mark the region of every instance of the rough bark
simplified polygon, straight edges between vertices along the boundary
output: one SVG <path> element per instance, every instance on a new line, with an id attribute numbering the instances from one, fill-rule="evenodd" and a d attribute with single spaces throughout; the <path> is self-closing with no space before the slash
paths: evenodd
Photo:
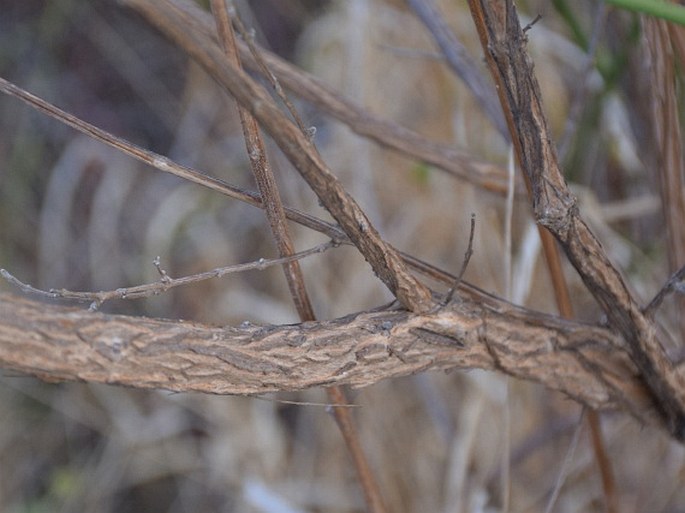
<path id="1" fill-rule="evenodd" d="M 103 314 L 50 305 L 12 295 L 0 295 L 0 366 L 51 380 L 80 380 L 138 387 L 223 394 L 258 394 L 328 385 L 368 386 L 381 380 L 429 370 L 474 369 L 494 370 L 537 382 L 566 394 L 591 408 L 627 411 L 644 423 L 659 423 L 661 418 L 654 413 L 648 392 L 617 335 L 609 330 L 527 311 L 503 302 L 478 303 L 467 300 L 453 302 L 431 314 L 419 315 L 392 309 L 357 314 L 330 321 L 284 326 L 261 326 L 219 327 L 187 322 Z"/>
<path id="2" fill-rule="evenodd" d="M 538 223 L 548 229 L 556 238 L 587 288 L 605 312 L 610 323 L 625 339 L 631 356 L 649 387 L 660 414 L 668 425 L 671 433 L 681 441 L 685 436 L 685 378 L 668 358 L 656 335 L 656 326 L 644 314 L 627 287 L 619 271 L 609 259 L 601 244 L 581 217 L 574 197 L 565 181 L 544 112 L 539 86 L 533 72 L 533 65 L 526 51 L 526 37 L 512 1 L 500 2 L 469 0 L 470 6 L 510 129 L 518 159 L 532 193 L 534 214 Z"/>

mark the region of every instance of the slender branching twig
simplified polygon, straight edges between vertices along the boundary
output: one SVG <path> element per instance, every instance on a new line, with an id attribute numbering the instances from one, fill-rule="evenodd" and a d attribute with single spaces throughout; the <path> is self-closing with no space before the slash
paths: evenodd
<path id="1" fill-rule="evenodd" d="M 222 267 L 195 274 L 177 278 L 173 278 L 160 266 L 159 257 L 155 258 L 153 263 L 160 273 L 161 279 L 157 282 L 129 287 L 123 287 L 112 290 L 94 292 L 72 291 L 65 288 L 44 290 L 36 288 L 21 281 L 5 269 L 0 269 L 0 276 L 24 292 L 47 298 L 83 301 L 92 301 L 90 310 L 95 311 L 105 302 L 114 299 L 134 299 L 155 296 L 177 287 L 196 283 L 210 279 L 223 277 L 230 274 L 255 270 L 263 270 L 273 266 L 286 264 L 316 254 L 320 254 L 338 245 L 334 242 L 330 241 L 309 249 L 284 257 L 273 259 L 266 259 L 262 258 L 253 262 Z"/>
<path id="2" fill-rule="evenodd" d="M 443 305 L 447 304 L 453 300 L 454 296 L 460 285 L 470 260 L 473 253 L 473 243 L 475 231 L 475 222 L 476 216 L 472 212 L 471 217 L 469 238 L 467 247 L 459 274 L 443 300 Z"/>

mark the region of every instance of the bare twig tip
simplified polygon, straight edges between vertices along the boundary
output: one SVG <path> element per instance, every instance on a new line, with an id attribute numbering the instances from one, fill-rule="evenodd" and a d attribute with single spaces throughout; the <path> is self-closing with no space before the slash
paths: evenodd
<path id="1" fill-rule="evenodd" d="M 537 16 L 528 24 L 522 29 L 523 33 L 527 33 L 532 27 L 542 19 L 542 15 L 541 14 L 537 14 Z"/>
<path id="2" fill-rule="evenodd" d="M 459 274 L 453 285 L 442 302 L 443 306 L 452 301 L 458 287 L 462 280 L 471 257 L 473 253 L 473 243 L 475 231 L 475 226 L 476 214 L 472 212 L 471 216 L 470 231 L 468 244 Z"/>

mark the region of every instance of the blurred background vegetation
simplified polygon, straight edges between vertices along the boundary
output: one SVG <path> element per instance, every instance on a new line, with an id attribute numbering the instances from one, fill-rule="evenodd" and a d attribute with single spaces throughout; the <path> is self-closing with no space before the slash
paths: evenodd
<path id="1" fill-rule="evenodd" d="M 175 394 L 80 384 L 48 384 L 6 372 L 0 377 L 0 510 L 12 513 L 161 511 L 178 512 L 354 512 L 365 507 L 338 430 L 324 407 L 287 404 L 279 400 L 326 402 L 323 390 L 258 399 Z M 155 255 L 173 277 L 276 255 L 263 213 L 147 168 L 6 97 L 0 97 L 0 265 L 33 286 L 89 290 L 112 289 L 156 280 Z M 254 188 L 234 104 L 209 78 L 137 15 L 111 0 L 3 0 L 0 10 L 0 75 L 100 128 L 237 185 Z M 594 1 L 520 1 L 520 10 L 527 23 L 539 12 L 544 17 L 529 31 L 530 47 L 568 179 L 573 183 L 582 211 L 642 301 L 649 300 L 670 273 L 659 187 L 659 151 L 653 135 L 649 62 L 641 18 Z M 481 372 L 413 376 L 353 392 L 361 436 L 391 512 L 503 511 L 543 512 L 580 417 L 579 405 L 536 386 Z M 401 0 L 260 0 L 236 4 L 261 44 L 319 77 L 368 110 L 490 162 L 506 167 L 508 148 L 443 61 L 429 33 Z M 487 290 L 534 308 L 553 312 L 553 297 L 525 198 L 514 204 L 513 278 L 506 284 L 504 199 L 457 180 L 443 172 L 375 146 L 293 96 L 306 123 L 317 127 L 315 143 L 385 237 L 404 250 L 454 272 L 459 268 L 468 238 L 468 214 L 477 213 L 475 255 L 465 278 Z M 106 304 L 104 311 L 232 324 L 297 322 L 281 270 L 273 269 L 210 281 L 147 300 Z M 683 447 L 621 415 L 606 414 L 603 426 L 622 511 L 685 512 L 685 453 Z M 317 314 L 324 319 L 376 306 L 391 298 L 353 249 L 342 248 L 302 262 Z M 583 431 L 555 512 L 603 511 L 602 489 L 587 432 Z M 269 148 L 285 204 L 325 216 L 315 198 L 274 147 Z M 447 22 L 477 59 L 481 51 L 464 1 L 439 1 Z M 599 321 L 598 309 L 568 269 L 578 318 Z M 665 308 L 661 319 L 674 353 L 680 350 L 677 307 Z M 321 236 L 293 226 L 298 250 L 321 242 Z M 512 499 L 504 500 L 502 481 L 508 474 Z M 511 469 L 506 472 L 503 454 L 511 451 Z"/>

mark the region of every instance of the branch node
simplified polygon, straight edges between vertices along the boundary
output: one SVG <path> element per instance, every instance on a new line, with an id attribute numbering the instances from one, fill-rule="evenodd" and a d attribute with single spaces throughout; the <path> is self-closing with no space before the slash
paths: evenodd
<path id="1" fill-rule="evenodd" d="M 536 17 L 522 29 L 522 30 L 524 34 L 528 32 L 532 27 L 542 19 L 542 15 L 538 13 Z"/>

